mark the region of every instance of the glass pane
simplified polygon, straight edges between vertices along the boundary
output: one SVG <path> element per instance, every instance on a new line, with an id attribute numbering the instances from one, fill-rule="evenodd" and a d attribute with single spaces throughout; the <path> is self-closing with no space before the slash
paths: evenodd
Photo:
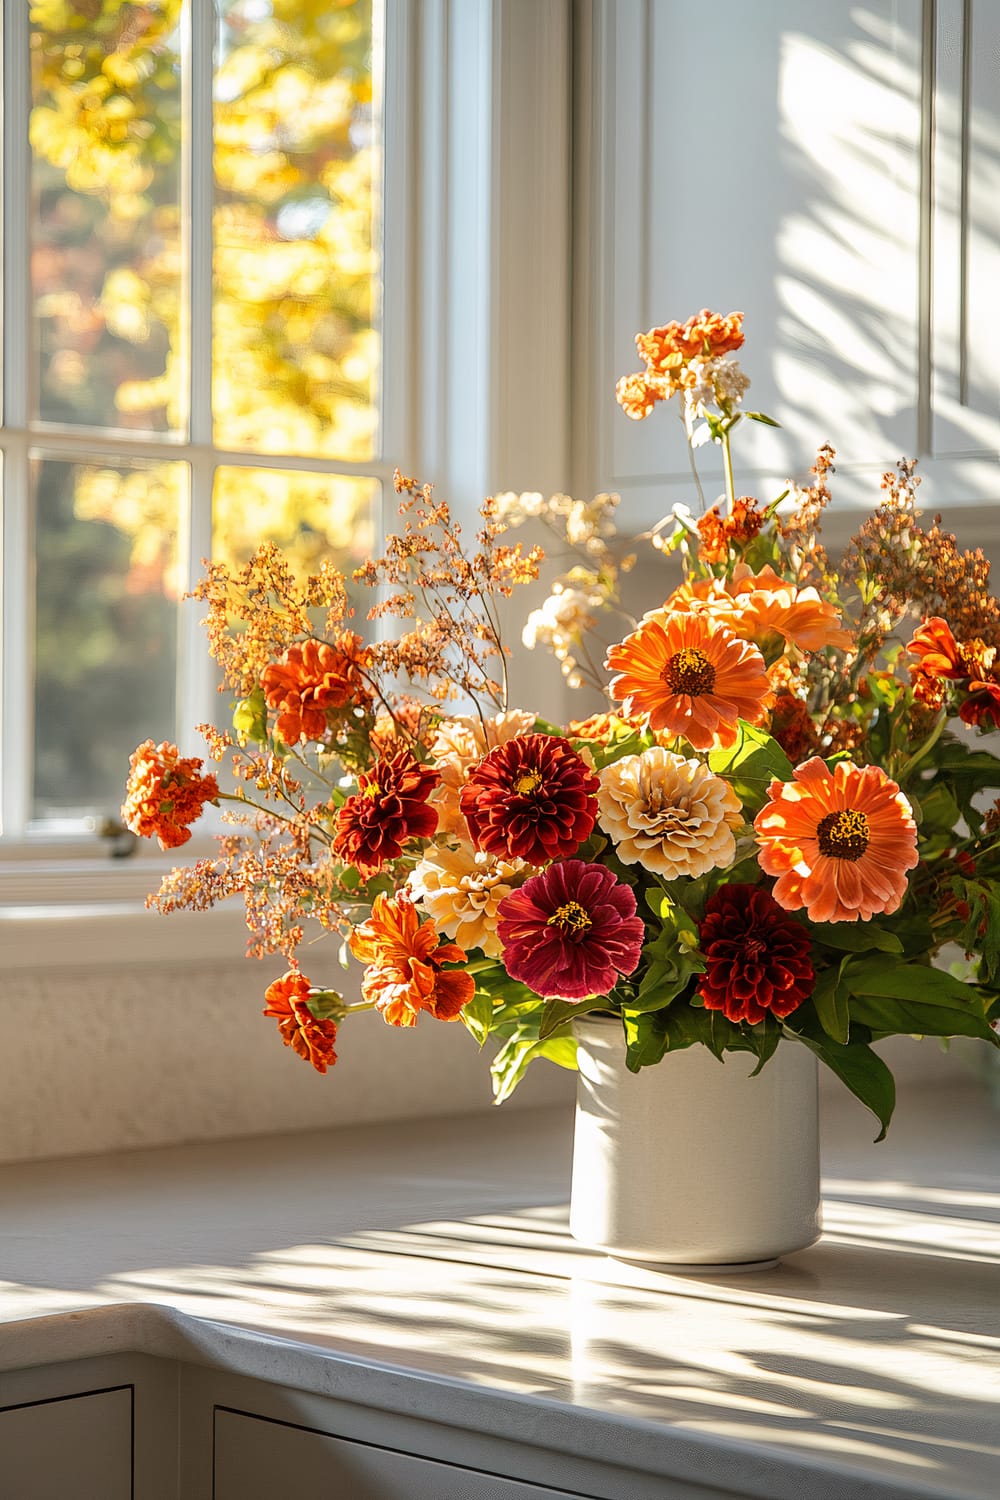
<path id="1" fill-rule="evenodd" d="M 378 274 L 375 228 L 375 191 L 378 145 L 374 132 L 371 0 L 221 0 L 215 99 L 215 285 L 213 399 L 216 443 L 223 448 L 367 462 L 374 454 L 379 344 L 375 326 Z"/>
<path id="2" fill-rule="evenodd" d="M 362 618 L 374 600 L 370 588 L 353 586 L 350 574 L 372 556 L 376 545 L 376 518 L 380 512 L 381 484 L 376 480 L 348 476 L 226 466 L 217 469 L 213 502 L 213 557 L 234 567 L 245 563 L 261 541 L 271 541 L 280 546 L 299 577 L 318 570 L 324 559 L 332 562 L 347 576 L 349 598 Z"/>
<path id="3" fill-rule="evenodd" d="M 175 690 L 179 599 L 183 589 L 178 546 L 179 525 L 186 512 L 187 466 L 180 463 L 140 465 L 75 463 L 47 458 L 33 462 L 36 526 L 34 819 L 118 814 L 131 752 L 140 741 L 176 738 Z"/>
<path id="4" fill-rule="evenodd" d="M 34 315 L 34 414 L 44 421 L 147 431 L 182 430 L 186 423 L 180 331 L 181 239 L 180 189 L 182 109 L 179 24 L 182 0 L 147 0 L 141 5 L 111 0 L 31 6 L 31 273 Z"/>

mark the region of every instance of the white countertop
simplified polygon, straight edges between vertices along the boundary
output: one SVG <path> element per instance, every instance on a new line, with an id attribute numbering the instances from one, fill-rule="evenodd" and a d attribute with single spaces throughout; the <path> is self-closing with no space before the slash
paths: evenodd
<path id="1" fill-rule="evenodd" d="M 971 1076 L 904 1096 L 887 1141 L 875 1147 L 867 1116 L 845 1097 L 824 1101 L 824 1237 L 774 1270 L 731 1276 L 678 1276 L 622 1265 L 577 1247 L 566 1231 L 572 1116 L 566 1109 L 512 1112 L 0 1167 L 0 1371 L 125 1348 L 187 1359 L 397 1410 L 404 1378 L 407 1410 L 447 1423 L 516 1435 L 580 1454 L 645 1462 L 655 1472 L 741 1481 L 761 1496 L 998 1499 L 1000 1482 L 1000 1114 Z"/>

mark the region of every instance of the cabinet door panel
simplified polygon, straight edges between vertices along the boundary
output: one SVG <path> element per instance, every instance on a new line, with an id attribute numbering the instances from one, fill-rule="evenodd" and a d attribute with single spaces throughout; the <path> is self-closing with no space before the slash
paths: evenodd
<path id="1" fill-rule="evenodd" d="M 0 1495 L 7 1500 L 132 1500 L 132 1387 L 128 1387 L 0 1409 Z"/>
<path id="2" fill-rule="evenodd" d="M 215 1500 L 306 1500 L 575 1500 L 571 1492 L 541 1487 L 449 1464 L 445 1464 L 219 1408 L 215 1415 Z"/>

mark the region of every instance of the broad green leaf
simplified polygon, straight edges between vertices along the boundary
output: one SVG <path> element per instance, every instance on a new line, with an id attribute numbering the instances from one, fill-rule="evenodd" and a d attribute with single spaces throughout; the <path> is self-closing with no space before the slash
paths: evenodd
<path id="1" fill-rule="evenodd" d="M 571 1070 L 576 1069 L 576 1042 L 572 1036 L 561 1036 L 542 1041 L 534 1034 L 515 1033 L 505 1043 L 498 1053 L 491 1068 L 495 1104 L 502 1104 L 512 1095 L 530 1063 L 540 1057 Z"/>
<path id="2" fill-rule="evenodd" d="M 642 1068 L 656 1064 L 663 1058 L 668 1047 L 664 1011 L 638 1012 L 631 1007 L 623 1008 L 622 1016 L 627 1049 L 626 1064 L 629 1071 L 636 1073 Z"/>
<path id="3" fill-rule="evenodd" d="M 838 1043 L 845 1045 L 849 1039 L 849 1025 L 850 1019 L 847 989 L 842 974 L 843 963 L 837 967 L 823 970 L 818 977 L 811 997 L 816 1014 L 825 1033 Z"/>
<path id="4" fill-rule="evenodd" d="M 1000 1046 L 1000 1041 L 986 1019 L 985 999 L 979 990 L 956 979 L 944 971 L 919 964 L 901 963 L 884 958 L 870 957 L 851 960 L 844 970 L 844 981 L 849 989 L 850 1017 L 878 1033 L 945 1036 L 960 1035 L 980 1037 Z"/>
<path id="5" fill-rule="evenodd" d="M 850 1090 L 878 1119 L 881 1129 L 876 1141 L 884 1140 L 895 1105 L 895 1083 L 889 1068 L 866 1043 L 855 1042 L 845 1046 L 840 1045 L 825 1036 L 808 1035 L 796 1029 L 797 1036 L 827 1066 L 841 1079 Z M 789 1030 L 789 1019 L 784 1024 Z"/>
<path id="6" fill-rule="evenodd" d="M 928 795 L 919 798 L 922 832 L 937 830 L 944 833 L 951 833 L 961 816 L 961 811 L 957 802 L 947 786 L 940 783 L 934 783 Z"/>
<path id="7" fill-rule="evenodd" d="M 859 953 L 878 951 L 893 954 L 902 954 L 903 946 L 899 938 L 893 933 L 885 930 L 870 922 L 844 923 L 809 923 L 809 930 L 815 941 L 826 947 L 846 952 Z"/>
<path id="8" fill-rule="evenodd" d="M 762 730 L 740 720 L 736 742 L 731 748 L 710 752 L 707 761 L 712 772 L 728 780 L 746 808 L 756 813 L 766 802 L 770 783 L 774 780 L 789 781 L 793 775 L 792 764 L 779 744 Z"/>
<path id="9" fill-rule="evenodd" d="M 494 1003 L 492 997 L 477 988 L 472 1000 L 463 1007 L 460 1013 L 460 1019 L 482 1049 L 492 1029 L 494 1010 Z"/>
<path id="10" fill-rule="evenodd" d="M 606 996 L 596 996 L 575 1002 L 549 998 L 545 1003 L 540 1020 L 538 1033 L 540 1040 L 546 1040 L 562 1027 L 573 1019 L 598 1009 L 607 1008 L 608 1001 Z"/>

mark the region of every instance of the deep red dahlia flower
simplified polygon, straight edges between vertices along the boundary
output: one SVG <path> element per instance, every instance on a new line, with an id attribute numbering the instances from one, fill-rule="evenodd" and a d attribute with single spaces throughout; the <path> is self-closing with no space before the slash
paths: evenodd
<path id="1" fill-rule="evenodd" d="M 604 866 L 569 859 L 549 866 L 499 903 L 497 932 L 503 946 L 503 963 L 509 974 L 542 996 L 573 1001 L 609 993 L 619 978 L 631 974 L 638 965 L 645 934 L 644 922 L 637 916 L 634 892 Z"/>
<path id="2" fill-rule="evenodd" d="M 357 868 L 365 880 L 377 873 L 385 863 L 399 857 L 404 844 L 411 839 L 430 837 L 436 830 L 438 818 L 437 810 L 427 805 L 427 799 L 440 780 L 438 771 L 418 762 L 406 747 L 375 760 L 369 771 L 358 774 L 359 792 L 348 799 L 338 811 L 332 848 L 334 856 Z"/>
<path id="3" fill-rule="evenodd" d="M 517 736 L 491 750 L 471 771 L 461 792 L 460 806 L 476 848 L 500 857 L 518 857 L 538 866 L 574 853 L 593 830 L 597 814 L 596 792 L 600 781 L 565 738 L 538 734 Z"/>
<path id="4" fill-rule="evenodd" d="M 700 945 L 708 965 L 698 989 L 707 1008 L 722 1011 L 730 1021 L 757 1024 L 769 1014 L 781 1018 L 791 1013 L 812 993 L 815 975 L 810 956 L 810 939 L 807 930 L 789 916 L 763 887 L 729 883 L 710 897 L 700 929 Z"/>

